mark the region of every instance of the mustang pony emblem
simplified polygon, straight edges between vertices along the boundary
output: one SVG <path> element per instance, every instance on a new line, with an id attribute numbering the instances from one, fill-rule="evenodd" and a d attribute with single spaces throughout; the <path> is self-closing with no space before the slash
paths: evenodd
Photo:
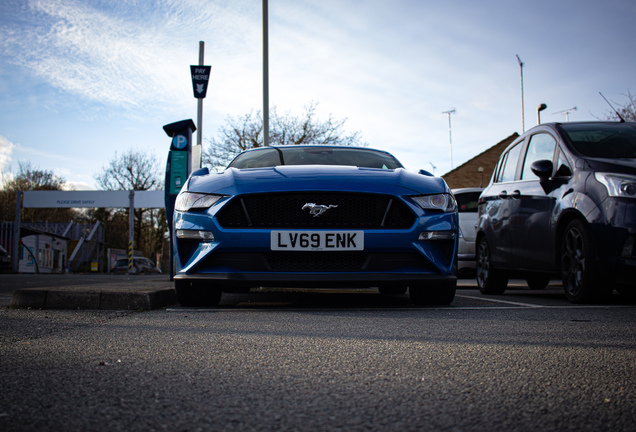
<path id="1" fill-rule="evenodd" d="M 318 217 L 329 209 L 339 207 L 336 205 L 318 205 L 314 203 L 306 203 L 302 208 L 302 210 L 308 209 L 310 210 L 310 214 L 314 216 L 314 217 Z"/>

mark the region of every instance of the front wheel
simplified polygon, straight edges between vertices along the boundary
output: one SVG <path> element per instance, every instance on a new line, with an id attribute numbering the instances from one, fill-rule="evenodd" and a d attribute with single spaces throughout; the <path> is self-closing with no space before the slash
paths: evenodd
<path id="1" fill-rule="evenodd" d="M 607 296 L 608 290 L 601 287 L 598 268 L 596 264 L 589 232 L 585 224 L 579 220 L 573 220 L 566 228 L 562 238 L 561 247 L 561 272 L 563 285 L 566 296 L 572 303 L 586 303 L 599 301 Z"/>
<path id="2" fill-rule="evenodd" d="M 213 286 L 211 282 L 207 282 L 203 280 L 189 280 L 175 279 L 175 289 L 178 302 L 183 306 L 190 306 L 209 307 L 218 305 L 222 296 L 222 289 L 218 287 Z"/>
<path id="3" fill-rule="evenodd" d="M 476 279 L 479 289 L 482 294 L 503 294 L 507 288 L 508 278 L 499 271 L 493 268 L 490 249 L 486 237 L 481 237 L 476 250 Z"/>
<path id="4" fill-rule="evenodd" d="M 424 282 L 414 282 L 409 285 L 409 293 L 411 302 L 417 305 L 448 305 L 452 303 L 455 297 L 457 280 L 451 280 Z"/>

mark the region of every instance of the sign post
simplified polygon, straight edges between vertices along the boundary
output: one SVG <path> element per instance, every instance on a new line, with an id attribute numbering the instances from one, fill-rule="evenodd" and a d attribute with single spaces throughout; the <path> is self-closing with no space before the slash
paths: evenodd
<path id="1" fill-rule="evenodd" d="M 199 41 L 199 64 L 195 66 L 191 66 L 190 65 L 194 97 L 198 100 L 197 121 L 198 128 L 197 133 L 197 145 L 192 149 L 191 156 L 192 161 L 191 164 L 192 169 L 196 169 L 201 168 L 202 157 L 202 121 L 203 99 L 206 97 L 210 73 L 211 71 L 211 66 L 204 66 L 204 41 Z"/>

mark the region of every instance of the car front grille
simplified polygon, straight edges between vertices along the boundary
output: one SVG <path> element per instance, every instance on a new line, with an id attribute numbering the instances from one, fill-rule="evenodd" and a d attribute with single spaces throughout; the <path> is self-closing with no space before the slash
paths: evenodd
<path id="1" fill-rule="evenodd" d="M 275 193 L 246 195 L 235 198 L 223 207 L 217 216 L 218 223 L 225 228 L 278 228 L 309 229 L 313 228 L 336 229 L 379 229 L 383 228 L 400 229 L 409 229 L 415 222 L 415 214 L 399 199 L 391 196 L 378 194 L 327 193 L 318 192 L 304 193 Z M 318 216 L 313 215 L 306 204 L 322 205 L 330 208 Z"/>

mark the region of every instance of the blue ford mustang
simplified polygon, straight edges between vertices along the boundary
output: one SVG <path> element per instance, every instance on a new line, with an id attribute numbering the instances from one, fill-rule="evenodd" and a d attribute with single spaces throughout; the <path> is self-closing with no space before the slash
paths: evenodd
<path id="1" fill-rule="evenodd" d="M 211 173 L 205 168 L 195 171 L 184 186 L 175 203 L 174 227 L 175 287 L 179 302 L 186 306 L 211 306 L 219 304 L 223 291 L 248 290 L 252 287 L 377 287 L 381 294 L 405 294 L 408 288 L 411 301 L 416 304 L 449 305 L 455 297 L 458 223 L 456 202 L 444 180 L 426 173 L 410 173 L 389 153 L 372 149 L 341 146 L 298 146 L 263 147 L 246 151 L 237 156 L 223 173 Z"/>

